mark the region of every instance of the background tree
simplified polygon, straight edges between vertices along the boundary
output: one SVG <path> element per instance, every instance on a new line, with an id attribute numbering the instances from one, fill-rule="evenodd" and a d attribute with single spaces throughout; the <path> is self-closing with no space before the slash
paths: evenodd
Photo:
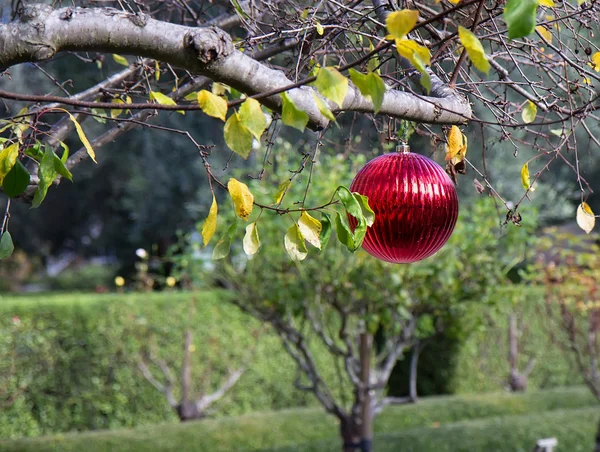
<path id="1" fill-rule="evenodd" d="M 531 267 L 529 277 L 544 291 L 546 302 L 546 312 L 549 321 L 548 332 L 554 340 L 573 361 L 584 381 L 596 398 L 600 401 L 600 346 L 598 337 L 600 332 L 600 302 L 598 298 L 598 285 L 600 278 L 598 262 L 599 248 L 595 241 L 559 231 L 555 229 L 550 231 L 540 245 L 541 252 L 537 265 Z M 594 450 L 600 450 L 600 424 Z"/>
<path id="2" fill-rule="evenodd" d="M 506 281 L 506 270 L 515 263 L 518 247 L 527 241 L 528 228 L 514 229 L 504 237 L 497 228 L 498 218 L 490 199 L 482 199 L 470 208 L 465 208 L 453 241 L 432 259 L 410 266 L 395 266 L 375 261 L 362 251 L 350 256 L 338 242 L 317 254 L 316 248 L 325 247 L 325 239 L 311 235 L 309 219 L 305 211 L 299 219 L 290 216 L 253 215 L 247 226 L 242 249 L 237 244 L 241 222 L 230 209 L 220 214 L 229 220 L 223 240 L 234 243 L 231 253 L 199 273 L 191 252 L 180 256 L 180 271 L 205 284 L 211 280 L 234 291 L 232 303 L 273 328 L 298 366 L 297 388 L 312 392 L 327 411 L 340 420 L 340 433 L 345 450 L 370 450 L 373 418 L 388 404 L 417 400 L 417 368 L 420 348 L 437 335 L 464 337 L 477 324 L 481 305 L 492 302 L 490 297 L 497 286 Z M 344 184 L 364 159 L 363 155 L 351 160 L 329 156 L 323 150 L 318 167 L 329 176 L 313 180 L 308 201 L 313 205 L 326 204 L 335 186 Z M 388 384 L 395 364 L 411 351 L 409 398 L 388 397 Z M 282 229 L 295 228 L 295 220 L 308 241 L 291 250 L 288 241 L 287 254 L 300 252 L 314 254 L 302 262 L 292 262 L 278 242 L 269 239 Z M 256 194 L 265 194 L 283 178 L 293 160 L 285 155 L 273 155 L 271 164 L 280 170 L 250 184 L 249 189 Z M 301 200 L 305 192 L 304 174 L 295 177 L 288 186 L 287 197 Z M 325 347 L 331 358 L 326 362 L 315 360 L 315 346 Z M 336 205 L 331 205 L 325 212 L 334 218 Z M 336 369 L 335 377 L 325 377 L 332 366 Z M 221 248 L 217 243 L 215 253 Z"/>

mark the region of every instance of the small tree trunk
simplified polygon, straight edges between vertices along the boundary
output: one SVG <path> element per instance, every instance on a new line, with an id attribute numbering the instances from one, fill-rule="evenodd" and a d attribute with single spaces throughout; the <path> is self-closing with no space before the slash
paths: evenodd
<path id="1" fill-rule="evenodd" d="M 417 386 L 417 370 L 419 357 L 421 349 L 421 343 L 417 340 L 414 345 L 412 352 L 410 367 L 409 393 L 409 397 L 412 403 L 416 403 L 418 399 Z"/>
<path id="2" fill-rule="evenodd" d="M 360 438 L 361 434 L 359 425 L 351 419 L 350 416 L 340 421 L 340 433 L 343 443 L 342 448 L 343 452 L 356 452 L 357 449 L 360 443 Z"/>
<path id="3" fill-rule="evenodd" d="M 595 445 L 594 452 L 600 452 L 600 421 L 598 427 L 598 428 L 595 440 Z"/>
<path id="4" fill-rule="evenodd" d="M 373 418 L 372 407 L 372 403 L 370 389 L 370 378 L 371 356 L 373 341 L 372 335 L 368 333 L 361 333 L 359 347 L 361 371 L 360 372 L 360 379 L 363 387 L 361 411 L 361 420 L 360 431 L 361 435 L 360 442 L 360 448 L 361 452 L 370 452 L 372 447 L 372 422 Z"/>

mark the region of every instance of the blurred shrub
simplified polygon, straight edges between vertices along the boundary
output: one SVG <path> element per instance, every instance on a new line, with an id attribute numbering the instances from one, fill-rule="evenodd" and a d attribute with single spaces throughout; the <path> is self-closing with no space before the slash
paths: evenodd
<path id="1" fill-rule="evenodd" d="M 117 295 L 59 295 L 12 298 L 0 296 L 0 438 L 79 430 L 124 427 L 176 419 L 162 394 L 143 378 L 137 368 L 141 346 L 151 342 L 156 345 L 157 352 L 171 367 L 177 379 L 182 354 L 185 326 L 194 326 L 194 346 L 192 376 L 198 383 L 197 389 L 213 390 L 231 366 L 237 366 L 256 342 L 255 334 L 260 325 L 227 303 L 225 292 L 208 292 L 203 294 L 173 293 Z M 219 414 L 237 414 L 254 410 L 267 410 L 309 404 L 312 398 L 293 389 L 296 367 L 281 347 L 277 337 L 264 332 L 260 337 L 249 368 L 232 391 L 214 407 Z M 189 302 L 193 296 L 196 300 L 195 312 L 190 315 Z"/>
<path id="2" fill-rule="evenodd" d="M 63 271 L 56 276 L 46 280 L 50 290 L 68 292 L 90 292 L 94 291 L 99 287 L 111 287 L 113 283 L 113 279 L 115 274 L 115 268 L 106 265 L 92 264 L 86 264 L 73 268 L 69 268 Z"/>

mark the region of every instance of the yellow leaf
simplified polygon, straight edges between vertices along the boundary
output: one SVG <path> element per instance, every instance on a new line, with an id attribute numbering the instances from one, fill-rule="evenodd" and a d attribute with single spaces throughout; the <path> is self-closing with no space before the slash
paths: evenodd
<path id="1" fill-rule="evenodd" d="M 321 94 L 335 103 L 340 107 L 341 107 L 348 91 L 348 79 L 336 69 L 332 67 L 322 67 L 318 73 L 314 85 Z"/>
<path id="2" fill-rule="evenodd" d="M 288 255 L 292 261 L 301 261 L 305 259 L 308 253 L 304 240 L 304 238 L 298 226 L 299 225 L 294 224 L 287 232 L 284 238 L 284 243 L 285 249 Z"/>
<path id="3" fill-rule="evenodd" d="M 387 39 L 393 40 L 398 39 L 404 39 L 409 32 L 413 29 L 417 22 L 419 17 L 419 12 L 415 10 L 405 9 L 404 10 L 393 12 L 388 15 L 386 21 L 386 25 L 388 33 Z"/>
<path id="4" fill-rule="evenodd" d="M 537 109 L 536 105 L 532 102 L 528 100 L 522 112 L 522 118 L 525 123 L 530 123 L 534 121 L 537 113 Z"/>
<path id="5" fill-rule="evenodd" d="M 310 215 L 305 211 L 303 211 L 298 221 L 298 226 L 304 238 L 312 245 L 321 250 L 321 245 L 320 236 L 322 228 L 321 222 Z"/>
<path id="6" fill-rule="evenodd" d="M 65 110 L 74 124 L 77 133 L 88 154 L 93 161 L 97 163 L 95 157 L 95 153 L 81 126 L 79 123 L 71 113 Z"/>
<path id="7" fill-rule="evenodd" d="M 463 147 L 463 134 L 457 126 L 453 125 L 447 136 L 446 153 L 445 159 L 446 161 L 450 160 L 456 156 L 460 152 Z"/>
<path id="8" fill-rule="evenodd" d="M 236 214 L 241 218 L 247 221 L 252 211 L 253 207 L 254 197 L 250 191 L 246 184 L 240 182 L 234 178 L 231 178 L 228 183 L 227 187 L 230 195 L 234 203 Z"/>
<path id="9" fill-rule="evenodd" d="M 245 253 L 249 256 L 251 256 L 257 253 L 260 247 L 260 241 L 257 228 L 256 222 L 251 222 L 246 228 L 246 232 L 243 241 L 243 248 Z"/>
<path id="10" fill-rule="evenodd" d="M 600 72 L 600 52 L 597 52 L 592 55 L 592 65 L 593 69 L 597 72 Z"/>
<path id="11" fill-rule="evenodd" d="M 121 115 L 123 111 L 122 109 L 111 109 L 111 110 L 110 114 L 111 118 L 115 118 Z M 110 102 L 113 104 L 124 104 L 124 102 L 120 99 L 114 99 Z"/>
<path id="12" fill-rule="evenodd" d="M 465 48 L 470 59 L 476 68 L 487 74 L 490 68 L 490 64 L 480 41 L 471 31 L 461 26 L 459 26 L 458 32 L 460 41 Z"/>
<path id="13" fill-rule="evenodd" d="M 213 200 L 209 212 L 208 216 L 204 222 L 202 226 L 201 233 L 203 240 L 204 245 L 207 246 L 214 234 L 216 230 L 217 222 L 218 206 L 215 198 L 213 194 Z"/>
<path id="14" fill-rule="evenodd" d="M 582 202 L 578 207 L 576 217 L 577 223 L 581 229 L 582 229 L 588 234 L 592 231 L 595 225 L 595 217 L 593 212 L 589 206 L 586 202 Z"/>
<path id="15" fill-rule="evenodd" d="M 553 0 L 538 0 L 538 4 L 542 6 L 550 7 L 554 7 L 556 6 Z"/>
<path id="16" fill-rule="evenodd" d="M 129 64 L 127 60 L 122 56 L 117 54 L 113 54 L 113 60 L 117 63 L 124 66 L 129 66 Z"/>
<path id="17" fill-rule="evenodd" d="M 525 163 L 522 168 L 521 171 L 521 178 L 522 184 L 525 190 L 529 190 L 531 186 L 530 181 L 530 175 L 528 165 L 528 163 Z"/>
<path id="18" fill-rule="evenodd" d="M 284 194 L 286 193 L 291 183 L 291 180 L 287 179 L 286 181 L 282 182 L 279 186 L 275 195 L 275 204 L 279 204 L 283 198 Z"/>
<path id="19" fill-rule="evenodd" d="M 431 82 L 429 74 L 427 73 L 426 66 L 430 65 L 431 61 L 431 57 L 429 49 L 419 44 L 412 40 L 402 39 L 395 39 L 396 47 L 399 54 L 409 60 L 414 67 L 421 73 L 421 79 L 420 81 L 423 87 L 425 87 L 427 91 L 431 91 Z"/>
<path id="20" fill-rule="evenodd" d="M 3 149 L 0 153 L 0 184 L 2 184 L 4 178 L 13 167 L 16 163 L 18 157 L 19 147 L 19 143 L 16 142 Z"/>
<path id="21" fill-rule="evenodd" d="M 238 113 L 233 113 L 228 119 L 224 127 L 224 138 L 227 145 L 230 149 L 245 159 L 247 159 L 251 151 L 254 138 L 252 132 L 242 123 Z"/>
<path id="22" fill-rule="evenodd" d="M 537 32 L 541 35 L 546 42 L 551 43 L 552 43 L 552 35 L 551 33 L 546 27 L 542 26 L 536 26 L 535 28 Z"/>
<path id="23" fill-rule="evenodd" d="M 155 101 L 160 104 L 165 105 L 177 105 L 177 104 L 174 99 L 160 92 L 150 91 L 150 99 Z M 185 115 L 185 111 L 181 110 L 177 110 L 177 112 L 183 115 Z"/>
<path id="24" fill-rule="evenodd" d="M 158 82 L 160 79 L 160 66 L 158 61 L 156 59 L 155 62 L 155 80 Z"/>
<path id="25" fill-rule="evenodd" d="M 238 113 L 240 121 L 252 134 L 259 141 L 267 125 L 267 120 L 261 108 L 260 103 L 256 100 L 251 98 L 247 98 L 240 107 Z"/>
<path id="26" fill-rule="evenodd" d="M 231 88 L 227 85 L 221 83 L 215 82 L 212 85 L 211 89 L 212 93 L 219 96 L 223 96 L 227 93 L 231 91 Z"/>
<path id="27" fill-rule="evenodd" d="M 198 104 L 204 113 L 212 117 L 218 118 L 224 121 L 226 120 L 227 105 L 227 101 L 222 97 L 214 94 L 206 90 L 201 90 L 197 95 L 197 100 Z"/>
<path id="28" fill-rule="evenodd" d="M 317 93 L 313 91 L 312 95 L 319 110 L 321 114 L 329 120 L 335 121 L 335 117 L 325 102 L 321 99 Z"/>
<path id="29" fill-rule="evenodd" d="M 315 27 L 317 32 L 321 37 L 324 33 L 324 29 L 322 25 L 318 22 L 316 22 Z"/>

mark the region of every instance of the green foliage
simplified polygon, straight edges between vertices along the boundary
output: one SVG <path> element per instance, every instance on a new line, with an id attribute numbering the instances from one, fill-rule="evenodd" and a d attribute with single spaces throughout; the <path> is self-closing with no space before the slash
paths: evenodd
<path id="1" fill-rule="evenodd" d="M 165 360 L 177 376 L 182 359 L 183 337 L 186 326 L 192 325 L 196 350 L 192 355 L 194 391 L 214 391 L 232 366 L 241 366 L 249 357 L 251 365 L 232 391 L 213 408 L 217 414 L 237 414 L 255 410 L 277 409 L 308 404 L 313 401 L 307 395 L 291 389 L 295 373 L 295 366 L 282 349 L 278 339 L 264 330 L 258 322 L 253 321 L 226 302 L 227 294 L 223 292 L 205 292 L 201 294 L 168 292 L 161 294 L 113 295 L 63 295 L 24 297 L 0 297 L 0 404 L 0 438 L 81 430 L 123 427 L 177 420 L 161 393 L 145 380 L 137 368 L 142 347 L 150 347 L 159 358 Z M 190 302 L 196 300 L 194 313 L 190 315 Z M 157 378 L 161 377 L 160 371 L 155 369 Z"/>
<path id="2" fill-rule="evenodd" d="M 14 250 L 14 246 L 11 235 L 9 231 L 5 231 L 0 237 L 0 259 L 5 259 L 11 256 Z"/>
<path id="3" fill-rule="evenodd" d="M 15 165 L 11 169 L 6 175 L 2 183 L 2 189 L 5 194 L 10 197 L 15 197 L 22 193 L 28 186 L 30 179 L 30 175 L 24 166 L 20 161 L 16 161 Z"/>
<path id="4" fill-rule="evenodd" d="M 571 446 L 568 450 L 590 450 L 597 421 L 597 404 L 586 388 L 572 388 L 559 391 L 534 392 L 526 395 L 492 394 L 477 396 L 444 397 L 425 399 L 415 405 L 387 407 L 375 422 L 375 450 L 401 450 L 431 451 L 482 450 L 530 451 L 538 438 L 557 435 L 560 444 Z M 59 449 L 64 452 L 87 450 L 94 452 L 118 450 L 122 452 L 145 450 L 164 451 L 211 451 L 218 452 L 241 451 L 338 451 L 340 446 L 336 438 L 338 427 L 334 419 L 320 410 L 301 409 L 267 413 L 256 413 L 235 417 L 180 424 L 165 424 L 134 429 L 17 440 L 0 442 L 0 448 L 7 452 L 47 451 Z"/>
<path id="5" fill-rule="evenodd" d="M 508 29 L 508 37 L 511 39 L 521 38 L 533 33 L 536 23 L 536 16 L 537 8 L 539 3 L 538 0 L 508 0 L 504 9 L 504 16 Z"/>

